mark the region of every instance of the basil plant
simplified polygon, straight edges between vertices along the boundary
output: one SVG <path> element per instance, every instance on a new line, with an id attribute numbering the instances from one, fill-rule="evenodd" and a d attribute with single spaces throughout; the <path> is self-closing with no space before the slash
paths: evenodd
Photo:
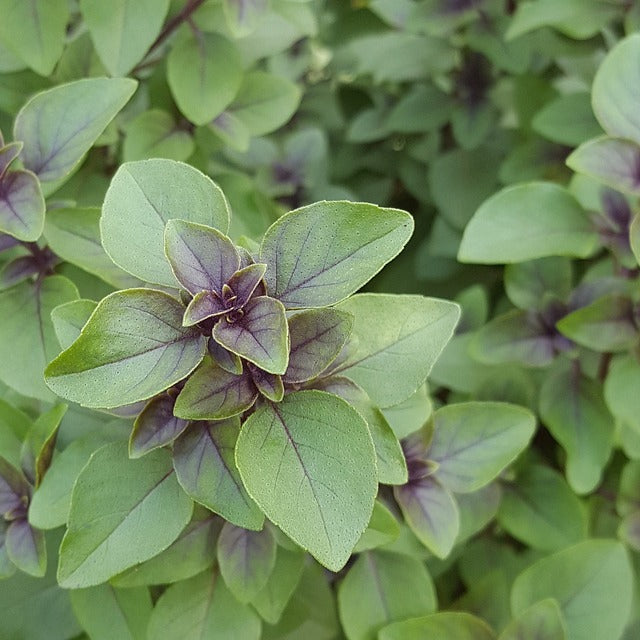
<path id="1" fill-rule="evenodd" d="M 153 536 L 160 548 L 171 544 L 191 515 L 184 506 L 185 494 L 236 526 L 259 532 L 267 518 L 333 572 L 344 566 L 371 518 L 379 483 L 401 485 L 409 479 L 401 445 L 380 409 L 403 402 L 418 389 L 453 332 L 459 316 L 457 304 L 413 295 L 354 293 L 402 250 L 413 230 L 412 217 L 404 211 L 345 201 L 315 203 L 286 213 L 267 229 L 260 245 L 242 236 L 235 242 L 229 237 L 230 211 L 222 191 L 207 177 L 189 165 L 160 159 L 123 164 L 115 175 L 105 198 L 100 224 L 103 246 L 115 264 L 139 280 L 139 286 L 111 293 L 96 305 L 80 298 L 54 311 L 55 328 L 67 346 L 45 369 L 45 382 L 57 395 L 86 407 L 137 415 L 129 442 L 129 457 L 151 456 L 153 463 L 147 492 L 162 490 L 161 514 L 146 514 L 166 533 Z M 101 582 L 132 565 L 131 551 L 111 552 L 98 542 L 123 523 L 103 517 L 88 530 L 92 508 L 82 504 L 82 473 L 61 549 L 59 580 L 63 586 L 82 587 Z M 117 444 L 102 456 L 120 455 Z M 99 451 L 88 466 L 101 463 Z M 143 535 L 144 523 L 131 534 Z M 143 553 L 158 553 L 144 544 Z M 171 447 L 172 465 L 165 449 Z"/>

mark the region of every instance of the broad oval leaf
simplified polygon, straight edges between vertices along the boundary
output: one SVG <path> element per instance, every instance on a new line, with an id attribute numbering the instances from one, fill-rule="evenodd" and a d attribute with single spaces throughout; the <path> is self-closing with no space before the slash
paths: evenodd
<path id="1" fill-rule="evenodd" d="M 270 530 L 267 526 L 260 531 L 253 531 L 237 527 L 227 522 L 223 527 L 217 542 L 217 555 L 220 572 L 228 588 L 239 601 L 246 603 L 252 600 L 266 585 L 275 566 L 277 545 L 274 537 Z"/>
<path id="2" fill-rule="evenodd" d="M 567 640 L 566 632 L 562 613 L 556 600 L 549 598 L 538 602 L 522 612 L 500 635 L 499 640 Z"/>
<path id="3" fill-rule="evenodd" d="M 408 620 L 390 625 L 382 629 L 378 636 L 379 640 L 422 640 L 429 638 L 440 640 L 495 640 L 496 636 L 484 620 L 470 614 L 462 612 L 442 612 L 432 615 Z"/>
<path id="4" fill-rule="evenodd" d="M 229 225 L 229 206 L 220 188 L 201 172 L 187 164 L 165 159 L 155 159 L 122 164 L 114 176 L 104 200 L 100 225 L 103 246 L 111 259 L 124 270 L 146 281 L 175 288 L 177 282 L 164 253 L 164 233 L 166 223 L 171 219 L 182 219 L 216 228 L 225 233 Z"/>
<path id="5" fill-rule="evenodd" d="M 167 59 L 167 80 L 172 93 L 181 112 L 192 122 L 197 125 L 204 125 L 223 112 L 237 94 L 242 81 L 243 72 L 240 54 L 234 43 L 219 34 L 207 33 L 200 33 L 196 36 L 186 38 L 173 47 Z"/>
<path id="6" fill-rule="evenodd" d="M 61 179 L 71 172 L 111 121 L 130 99 L 137 87 L 137 81 L 125 78 L 87 78 L 56 87 L 40 93 L 31 98 L 18 114 L 15 121 L 14 130 L 15 139 L 25 142 L 21 157 L 25 167 L 35 173 L 42 182 L 49 182 Z"/>
<path id="7" fill-rule="evenodd" d="M 23 395 L 51 402 L 54 396 L 44 383 L 42 374 L 47 363 L 59 353 L 59 345 L 50 318 L 52 310 L 62 304 L 78 299 L 79 295 L 76 286 L 65 277 L 54 275 L 46 278 L 35 284 L 24 282 L 0 293 L 0 327 L 3 338 L 0 342 L 0 380 Z"/>
<path id="8" fill-rule="evenodd" d="M 168 113 L 159 109 L 151 109 L 140 114 L 126 126 L 122 155 L 124 162 L 143 160 L 150 158 L 166 158 L 178 161 L 185 161 L 194 153 L 195 143 L 190 132 L 177 125 L 172 116 Z"/>
<path id="9" fill-rule="evenodd" d="M 117 0 L 105 3 L 101 0 L 81 0 L 80 7 L 97 52 L 103 64 L 113 76 L 126 76 L 143 57 L 160 31 L 169 8 L 170 0 Z"/>
<path id="10" fill-rule="evenodd" d="M 636 108 L 639 98 L 637 88 L 640 75 L 640 34 L 633 34 L 618 43 L 608 54 L 598 69 L 594 79 L 592 90 L 592 102 L 595 115 L 605 131 L 610 135 L 633 140 L 640 145 L 640 115 Z"/>
<path id="11" fill-rule="evenodd" d="M 535 182 L 505 188 L 485 201 L 476 212 L 465 229 L 458 255 L 459 261 L 471 263 L 496 264 L 519 262 L 549 256 L 562 255 L 586 258 L 596 250 L 598 239 L 587 214 L 578 202 L 564 187 L 549 182 Z"/>
<path id="12" fill-rule="evenodd" d="M 636 429 L 640 428 L 640 395 L 637 391 L 640 387 L 640 368 L 635 357 L 631 355 L 620 355 L 613 360 L 604 383 L 604 397 L 607 405 L 612 414 L 618 419 L 628 423 Z"/>
<path id="13" fill-rule="evenodd" d="M 182 326 L 183 307 L 172 297 L 162 292 L 149 289 L 131 289 L 110 294 L 100 302 L 76 341 L 47 366 L 45 376 L 48 386 L 59 395 L 89 407 L 114 408 L 149 398 L 168 388 L 188 375 L 202 360 L 206 348 L 205 339 L 199 332 Z"/>
<path id="14" fill-rule="evenodd" d="M 517 457 L 528 444 L 534 433 L 536 424 L 535 416 L 528 410 L 519 406 L 497 402 L 468 402 L 441 407 L 434 415 L 434 431 L 426 457 L 438 465 L 434 474 L 436 479 L 453 492 L 466 493 L 478 490 L 499 475 L 501 471 Z"/>
<path id="15" fill-rule="evenodd" d="M 171 466 L 170 454 L 165 450 L 156 450 L 139 460 L 128 459 L 126 442 L 118 442 L 105 446 L 95 453 L 79 475 L 74 487 L 67 531 L 60 547 L 60 561 L 58 569 L 58 581 L 64 588 L 81 588 L 100 584 L 122 571 L 159 553 L 173 543 L 191 518 L 193 504 L 179 486 Z"/>
<path id="16" fill-rule="evenodd" d="M 585 174 L 596 179 L 601 182 L 618 190 L 634 195 L 640 195 L 640 177 L 638 170 L 640 163 L 640 145 L 627 139 L 608 137 L 601 137 L 585 143 L 573 152 L 566 160 L 567 165 L 576 172 Z"/>
<path id="17" fill-rule="evenodd" d="M 511 595 L 511 606 L 514 614 L 518 615 L 538 601 L 547 598 L 553 598 L 558 602 L 565 621 L 568 640 L 616 640 L 621 637 L 630 613 L 633 584 L 632 570 L 625 548 L 618 542 L 603 539 L 586 541 L 558 552 L 539 561 L 520 574 L 514 583 Z"/>
<path id="18" fill-rule="evenodd" d="M 407 555 L 395 554 L 382 551 L 374 551 L 361 554 L 340 584 L 338 591 L 338 601 L 339 613 L 346 636 L 350 640 L 375 640 L 379 629 L 394 622 L 435 612 L 437 608 L 435 588 L 430 576 L 422 562 Z"/>
<path id="19" fill-rule="evenodd" d="M 405 212 L 395 209 L 381 208 L 371 204 L 335 201 L 315 203 L 290 212 L 278 219 L 265 233 L 260 252 L 260 260 L 268 265 L 265 277 L 269 295 L 279 299 L 288 309 L 330 306 L 342 300 L 359 289 L 401 251 L 413 232 L 413 218 Z"/>
<path id="20" fill-rule="evenodd" d="M 260 530 L 264 522 L 264 515 L 247 493 L 242 483 L 234 458 L 234 450 L 240 427 L 239 418 L 217 422 L 193 422 L 189 429 L 178 438 L 173 447 L 173 462 L 179 482 L 188 495 L 193 499 L 237 526 L 253 530 Z"/>
<path id="21" fill-rule="evenodd" d="M 243 425 L 236 447 L 236 461 L 245 487 L 270 520 L 329 569 L 336 571 L 343 567 L 370 519 L 377 487 L 375 451 L 364 419 L 341 398 L 319 391 L 302 391 L 287 395 L 281 403 L 264 406 L 249 417 Z"/>
<path id="22" fill-rule="evenodd" d="M 354 318 L 353 335 L 357 338 L 355 352 L 344 363 L 337 366 L 331 373 L 340 373 L 352 379 L 362 387 L 376 404 L 383 408 L 397 404 L 407 399 L 421 386 L 447 343 L 451 338 L 460 315 L 460 306 L 447 301 L 411 295 L 375 294 L 358 294 L 341 304 L 339 309 L 349 312 Z"/>
<path id="23" fill-rule="evenodd" d="M 45 213 L 45 201 L 37 178 L 31 171 L 13 171 L 6 174 L 0 181 L 0 231 L 5 232 L 22 241 L 36 241 L 42 233 L 44 227 Z"/>

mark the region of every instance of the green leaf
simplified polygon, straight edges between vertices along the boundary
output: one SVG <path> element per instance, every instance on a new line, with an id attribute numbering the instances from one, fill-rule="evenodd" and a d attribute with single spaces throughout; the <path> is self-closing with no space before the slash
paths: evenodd
<path id="1" fill-rule="evenodd" d="M 434 477 L 428 476 L 394 488 L 394 494 L 407 523 L 418 539 L 435 555 L 440 558 L 445 558 L 450 554 L 460 530 L 460 516 L 457 503 L 450 491 L 444 487 Z"/>
<path id="2" fill-rule="evenodd" d="M 240 427 L 239 418 L 219 422 L 203 423 L 196 422 L 174 443 L 173 456 L 178 481 L 191 498 L 238 526 L 254 530 L 261 530 L 265 517 L 247 493 L 242 483 L 234 458 L 234 450 Z"/>
<path id="3" fill-rule="evenodd" d="M 472 263 L 495 264 L 519 262 L 542 257 L 560 255 L 585 258 L 591 255 L 597 247 L 598 238 L 591 225 L 589 217 L 574 197 L 563 187 L 549 182 L 536 182 L 508 187 L 495 194 L 481 205 L 465 229 L 458 256 L 459 261 Z"/>
<path id="4" fill-rule="evenodd" d="M 561 370 L 546 378 L 540 390 L 539 409 L 541 419 L 553 436 L 562 446 L 567 453 L 566 470 L 567 478 L 574 491 L 581 494 L 590 492 L 597 486 L 612 450 L 614 421 L 608 410 L 603 398 L 601 385 L 575 371 L 565 371 Z"/>
<path id="5" fill-rule="evenodd" d="M 271 624 L 276 624 L 279 620 L 301 578 L 305 564 L 305 554 L 300 551 L 291 551 L 279 546 L 277 553 L 276 562 L 265 586 L 252 600 L 251 604 L 265 621 Z"/>
<path id="6" fill-rule="evenodd" d="M 360 385 L 377 405 L 383 408 L 398 404 L 413 394 L 423 383 L 443 349 L 452 336 L 460 315 L 460 308 L 456 304 L 437 299 L 418 296 L 383 294 L 358 294 L 341 304 L 340 309 L 354 315 L 353 335 L 356 339 L 355 353 L 332 372 L 346 375 Z"/>
<path id="7" fill-rule="evenodd" d="M 592 102 L 595 115 L 605 131 L 610 135 L 631 140 L 640 144 L 640 115 L 635 107 L 637 103 L 637 95 L 635 89 L 640 68 L 638 61 L 640 53 L 640 34 L 633 34 L 617 43 L 604 59 L 595 76 L 592 89 Z"/>
<path id="8" fill-rule="evenodd" d="M 198 367 L 188 379 L 176 400 L 174 412 L 177 417 L 189 420 L 220 420 L 240 414 L 251 407 L 255 403 L 258 392 L 248 372 L 238 375 L 227 372 L 207 357 Z"/>
<path id="9" fill-rule="evenodd" d="M 281 403 L 262 407 L 245 421 L 236 446 L 236 460 L 243 482 L 249 493 L 269 518 L 294 540 L 330 569 L 336 571 L 343 567 L 370 519 L 377 487 L 375 460 L 375 451 L 364 419 L 341 398 L 318 391 L 302 391 L 287 395 Z M 326 438 L 327 428 L 332 437 Z"/>
<path id="10" fill-rule="evenodd" d="M 85 326 L 78 340 L 51 362 L 45 373 L 47 383 L 58 395 L 90 407 L 112 408 L 146 399 L 168 388 L 189 374 L 204 357 L 205 339 L 198 331 L 182 327 L 183 307 L 172 297 L 162 292 L 149 289 L 131 289 L 113 293 L 101 301 Z"/>
<path id="11" fill-rule="evenodd" d="M 298 86 L 285 78 L 261 71 L 254 71 L 245 75 L 237 94 L 232 103 L 228 108 L 228 112 L 242 123 L 246 128 L 251 136 L 261 136 L 272 132 L 286 124 L 293 115 L 298 107 L 301 97 L 301 91 Z"/>
<path id="12" fill-rule="evenodd" d="M 204 125 L 223 112 L 235 97 L 242 83 L 243 72 L 241 58 L 238 50 L 234 44 L 221 35 L 210 33 L 202 33 L 184 39 L 173 47 L 167 59 L 167 81 L 180 111 L 192 122 L 197 125 Z"/>
<path id="13" fill-rule="evenodd" d="M 101 245 L 99 224 L 100 216 L 100 208 L 60 208 L 48 212 L 44 229 L 44 234 L 48 244 L 59 257 L 102 279 L 109 284 L 116 288 L 129 288 L 139 285 L 140 281 L 127 273 L 114 264 Z"/>
<path id="14" fill-rule="evenodd" d="M 588 540 L 558 552 L 537 562 L 519 575 L 514 584 L 511 595 L 511 603 L 514 614 L 518 615 L 535 603 L 544 598 L 553 598 L 557 600 L 565 620 L 568 640 L 615 640 L 620 638 L 625 627 L 631 610 L 631 600 L 633 577 L 628 557 L 624 548 L 620 543 L 609 540 Z"/>
<path id="15" fill-rule="evenodd" d="M 106 4 L 100 0 L 81 0 L 80 7 L 86 24 L 99 57 L 112 76 L 126 76 L 143 57 L 159 33 L 169 8 L 170 0 L 116 0 Z"/>
<path id="16" fill-rule="evenodd" d="M 148 589 L 141 587 L 133 589 L 118 589 L 108 584 L 90 588 L 70 591 L 72 606 L 76 617 L 92 640 L 109 640 L 116 638 L 123 640 L 146 640 L 146 627 L 153 608 L 151 597 Z"/>
<path id="17" fill-rule="evenodd" d="M 587 92 L 580 92 L 563 95 L 547 103 L 541 110 L 537 112 L 532 122 L 532 128 L 548 140 L 569 146 L 574 147 L 589 139 L 600 135 L 602 131 L 592 112 L 590 97 Z"/>
<path id="18" fill-rule="evenodd" d="M 499 475 L 526 447 L 534 434 L 536 423 L 535 416 L 524 407 L 498 402 L 467 402 L 443 407 L 434 414 L 434 432 L 426 457 L 438 465 L 434 475 L 436 479 L 453 492 L 466 493 L 478 490 Z"/>
<path id="19" fill-rule="evenodd" d="M 254 364 L 267 372 L 279 375 L 286 372 L 289 359 L 289 335 L 285 308 L 279 300 L 266 296 L 255 296 L 243 307 L 244 315 L 233 323 L 224 320 L 217 323 L 213 329 L 213 337 L 221 346 Z"/>
<path id="20" fill-rule="evenodd" d="M 382 629 L 378 635 L 379 640 L 421 640 L 427 638 L 436 638 L 440 640 L 495 640 L 496 636 L 486 622 L 479 618 L 467 613 L 449 612 L 443 612 L 431 615 L 408 620 L 390 625 Z"/>
<path id="21" fill-rule="evenodd" d="M 79 299 L 58 306 L 53 309 L 51 313 L 51 318 L 55 333 L 62 349 L 68 348 L 79 336 L 82 329 L 97 306 L 97 303 L 91 300 Z"/>
<path id="22" fill-rule="evenodd" d="M 216 541 L 222 525 L 221 521 L 208 510 L 196 505 L 192 520 L 173 543 L 164 551 L 148 560 L 129 569 L 111 579 L 110 583 L 117 587 L 128 588 L 149 585 L 157 585 L 178 582 L 192 577 L 211 567 L 216 561 Z"/>
<path id="23" fill-rule="evenodd" d="M 22 470 L 27 478 L 37 489 L 40 485 L 51 463 L 53 455 L 58 431 L 60 423 L 68 408 L 66 404 L 59 404 L 39 416 L 27 434 L 22 446 L 21 459 Z"/>
<path id="24" fill-rule="evenodd" d="M 44 227 L 45 213 L 45 201 L 37 178 L 31 171 L 13 171 L 6 174 L 0 182 L 0 231 L 5 232 L 22 241 L 36 241 L 42 233 Z"/>
<path id="25" fill-rule="evenodd" d="M 130 79 L 87 78 L 56 87 L 37 94 L 29 100 L 17 115 L 14 126 L 14 138 L 25 142 L 21 157 L 26 169 L 33 171 L 43 183 L 55 181 L 68 175 L 79 163 L 107 126 L 129 100 L 137 88 L 137 82 Z"/>
<path id="26" fill-rule="evenodd" d="M 369 204 L 338 201 L 315 203 L 290 212 L 278 219 L 266 232 L 260 249 L 260 260 L 268 265 L 265 277 L 268 294 L 280 300 L 288 309 L 327 306 L 337 303 L 356 291 L 402 250 L 413 230 L 413 219 L 404 211 L 380 208 Z"/>
<path id="27" fill-rule="evenodd" d="M 142 160 L 149 158 L 166 158 L 178 161 L 184 161 L 191 156 L 195 148 L 195 144 L 189 131 L 178 127 L 169 113 L 158 109 L 152 109 L 143 112 L 127 125 L 123 149 L 123 158 L 126 162 Z"/>
<path id="28" fill-rule="evenodd" d="M 550 298 L 566 299 L 570 295 L 572 284 L 572 264 L 569 259 L 562 257 L 549 257 L 530 261 L 510 264 L 505 267 L 504 274 L 504 282 L 505 290 L 509 298 L 514 305 L 524 310 L 541 309 Z"/>
<path id="29" fill-rule="evenodd" d="M 179 218 L 216 228 L 225 233 L 229 225 L 229 207 L 223 193 L 208 177 L 189 165 L 165 159 L 156 159 L 122 164 L 115 174 L 105 197 L 100 225 L 103 245 L 110 258 L 123 269 L 146 281 L 175 288 L 176 284 L 174 275 L 164 253 L 164 235 L 166 222 L 171 219 Z"/>
<path id="30" fill-rule="evenodd" d="M 630 355 L 620 355 L 613 360 L 604 383 L 604 398 L 609 409 L 615 417 L 635 427 L 640 427 L 640 396 L 637 392 L 640 384 L 640 364 L 636 358 Z"/>
<path id="31" fill-rule="evenodd" d="M 629 297 L 618 294 L 612 294 L 599 298 L 594 302 L 563 317 L 556 325 L 563 334 L 579 344 L 599 352 L 618 351 L 625 351 L 632 348 L 638 342 L 639 336 L 634 317 L 634 304 Z"/>
<path id="32" fill-rule="evenodd" d="M 637 172 L 637 168 L 640 164 L 640 147 L 637 143 L 624 139 L 604 136 L 584 143 L 569 156 L 566 161 L 567 165 L 576 172 L 585 174 L 605 184 L 623 192 L 635 195 L 640 195 L 640 182 Z"/>
<path id="33" fill-rule="evenodd" d="M 388 508 L 380 500 L 376 500 L 369 524 L 356 545 L 354 549 L 354 553 L 358 553 L 382 546 L 397 539 L 400 534 L 400 527 L 397 520 Z"/>
<path id="34" fill-rule="evenodd" d="M 417 391 L 402 402 L 392 406 L 382 409 L 383 414 L 398 438 L 403 438 L 418 430 L 426 423 L 430 416 L 433 408 L 429 396 L 427 384 L 425 383 L 419 387 Z"/>
<path id="35" fill-rule="evenodd" d="M 378 630 L 390 623 L 435 612 L 437 607 L 435 590 L 430 576 L 422 562 L 408 556 L 392 554 L 384 551 L 374 551 L 361 554 L 340 585 L 338 591 L 338 604 L 340 618 L 348 640 L 376 640 Z"/>
<path id="36" fill-rule="evenodd" d="M 232 593 L 240 602 L 248 603 L 265 587 L 274 568 L 276 560 L 276 542 L 269 528 L 265 527 L 260 531 L 253 531 L 234 526 L 230 523 L 225 523 L 218 539 L 217 546 L 217 555 L 220 572 L 227 586 Z"/>
<path id="37" fill-rule="evenodd" d="M 192 514 L 193 504 L 180 487 L 171 468 L 170 455 L 166 450 L 156 450 L 139 460 L 129 461 L 126 442 L 118 442 L 105 446 L 93 455 L 78 477 L 74 487 L 67 531 L 60 548 L 60 561 L 58 569 L 58 581 L 64 588 L 80 588 L 98 585 L 124 570 L 156 555 L 173 543 L 187 524 Z"/>
<path id="38" fill-rule="evenodd" d="M 188 580 L 180 582 L 169 587 L 158 600 L 151 616 L 147 632 L 147 640 L 200 640 L 204 638 L 236 638 L 244 640 L 259 640 L 261 636 L 261 621 L 249 606 L 239 603 L 229 591 L 221 577 L 214 572 L 208 571 Z"/>
<path id="39" fill-rule="evenodd" d="M 567 636 L 561 611 L 556 600 L 552 599 L 546 599 L 538 602 L 522 612 L 500 635 L 499 640 L 541 640 L 566 640 Z"/>
<path id="40" fill-rule="evenodd" d="M 23 395 L 51 402 L 54 396 L 44 383 L 42 374 L 47 363 L 59 353 L 59 345 L 49 318 L 52 310 L 56 307 L 79 297 L 76 287 L 70 280 L 58 275 L 48 277 L 35 284 L 24 282 L 0 293 L 0 328 L 3 338 L 0 342 L 0 380 Z"/>
<path id="41" fill-rule="evenodd" d="M 0 0 L 0 13 L 2 17 L 0 24 L 0 39 L 6 47 L 32 69 L 42 76 L 50 75 L 62 53 L 66 36 L 66 28 L 69 15 L 68 1 L 64 0 L 31 0 L 27 2 L 16 2 L 12 0 Z"/>
<path id="42" fill-rule="evenodd" d="M 530 547 L 547 551 L 558 550 L 584 539 L 587 533 L 587 514 L 581 502 L 569 487 L 563 477 L 551 468 L 540 465 L 532 465 L 519 473 L 514 481 L 503 483 L 503 494 L 497 518 L 502 528 L 512 536 Z"/>
<path id="43" fill-rule="evenodd" d="M 223 4 L 225 16 L 230 29 L 235 37 L 240 37 L 249 35 L 260 21 L 269 7 L 269 0 L 224 0 Z"/>

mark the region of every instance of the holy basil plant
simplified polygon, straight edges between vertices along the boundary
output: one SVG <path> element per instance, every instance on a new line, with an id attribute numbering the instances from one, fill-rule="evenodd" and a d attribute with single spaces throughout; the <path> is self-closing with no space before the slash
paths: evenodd
<path id="1" fill-rule="evenodd" d="M 415 295 L 355 293 L 404 247 L 413 230 L 413 218 L 403 211 L 347 201 L 318 202 L 286 213 L 267 229 L 260 245 L 241 237 L 235 242 L 227 235 L 231 214 L 222 191 L 208 178 L 188 165 L 167 159 L 124 163 L 115 175 L 105 198 L 100 225 L 104 249 L 118 266 L 148 285 L 111 293 L 95 306 L 80 299 L 54 310 L 55 326 L 78 337 L 45 368 L 46 383 L 57 395 L 90 408 L 139 411 L 129 441 L 129 456 L 142 457 L 134 489 L 105 489 L 116 502 L 140 514 L 136 525 L 116 514 L 87 529 L 101 500 L 94 489 L 105 481 L 122 452 L 116 447 L 98 452 L 78 478 L 60 557 L 59 580 L 64 587 L 84 587 L 101 582 L 158 552 L 177 537 L 191 515 L 186 494 L 236 526 L 260 531 L 266 517 L 325 566 L 336 571 L 344 566 L 371 518 L 379 483 L 401 485 L 409 478 L 401 446 L 381 410 L 404 401 L 418 390 L 453 332 L 459 316 L 457 304 Z M 151 494 L 159 512 L 143 507 Z M 109 548 L 110 540 L 124 546 L 116 552 Z M 171 445 L 172 467 L 165 446 Z"/>

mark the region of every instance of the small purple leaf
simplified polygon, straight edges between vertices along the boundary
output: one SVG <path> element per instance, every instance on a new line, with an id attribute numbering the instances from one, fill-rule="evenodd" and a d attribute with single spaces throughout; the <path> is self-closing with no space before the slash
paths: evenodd
<path id="1" fill-rule="evenodd" d="M 183 321 L 183 326 L 192 326 L 209 318 L 224 314 L 227 310 L 222 300 L 215 291 L 200 291 L 190 301 L 184 314 Z"/>
<path id="2" fill-rule="evenodd" d="M 265 587 L 275 566 L 277 545 L 274 537 L 269 528 L 265 527 L 260 531 L 253 531 L 238 527 L 227 522 L 223 527 L 217 542 L 218 562 L 222 576 L 229 589 L 240 602 L 248 603 Z"/>
<path id="3" fill-rule="evenodd" d="M 16 570 L 15 566 L 8 556 L 6 545 L 6 529 L 8 528 L 8 524 L 4 520 L 0 519 L 0 579 L 4 579 L 12 576 Z"/>
<path id="4" fill-rule="evenodd" d="M 266 296 L 260 296 L 251 300 L 244 308 L 244 315 L 234 322 L 230 322 L 226 319 L 216 324 L 213 330 L 213 338 L 224 347 L 268 372 L 280 375 L 286 371 L 289 357 L 289 339 L 287 322 L 284 306 L 278 301 Z"/>
<path id="5" fill-rule="evenodd" d="M 5 234 L 0 232 L 0 251 L 4 251 L 14 247 L 20 243 L 17 239 L 10 235 Z"/>
<path id="6" fill-rule="evenodd" d="M 267 264 L 252 264 L 241 269 L 234 274 L 228 281 L 228 285 L 237 297 L 235 304 L 236 307 L 243 307 L 249 300 L 256 290 L 265 273 Z"/>
<path id="7" fill-rule="evenodd" d="M 179 483 L 190 497 L 235 525 L 260 531 L 264 522 L 264 516 L 245 490 L 239 475 L 234 458 L 234 450 L 241 423 L 236 417 L 222 422 L 196 422 L 175 441 L 173 449 L 174 466 Z"/>
<path id="8" fill-rule="evenodd" d="M 45 210 L 45 203 L 37 177 L 32 172 L 20 170 L 8 173 L 0 180 L 0 231 L 8 233 L 23 241 L 34 241 L 39 238 L 44 228 Z"/>
<path id="9" fill-rule="evenodd" d="M 243 371 L 243 366 L 242 361 L 238 355 L 229 351 L 220 345 L 212 338 L 208 343 L 208 351 L 215 363 L 219 365 L 223 369 L 228 372 L 239 376 Z"/>
<path id="10" fill-rule="evenodd" d="M 342 349 L 350 335 L 353 323 L 353 317 L 348 313 L 330 308 L 306 311 L 295 315 L 289 319 L 290 347 L 289 365 L 284 376 L 285 381 L 291 383 L 305 382 L 317 376 L 333 362 Z"/>
<path id="11" fill-rule="evenodd" d="M 241 413 L 252 406 L 257 397 L 258 393 L 248 372 L 238 375 L 232 374 L 218 366 L 209 358 L 205 358 L 187 381 L 176 401 L 173 414 L 181 418 L 189 420 L 217 420 L 231 417 Z"/>
<path id="12" fill-rule="evenodd" d="M 6 532 L 6 547 L 9 558 L 19 569 L 35 577 L 41 577 L 45 575 L 47 557 L 44 533 L 30 526 L 26 518 L 22 518 L 11 523 Z"/>
<path id="13" fill-rule="evenodd" d="M 231 240 L 218 230 L 211 227 L 182 220 L 170 220 L 165 227 L 165 253 L 178 282 L 194 295 L 203 290 L 215 291 L 220 294 L 223 286 L 240 267 L 240 258 Z"/>
<path id="14" fill-rule="evenodd" d="M 21 256 L 5 264 L 0 271 L 0 289 L 6 289 L 25 280 L 39 272 L 40 267 L 34 256 Z"/>
<path id="15" fill-rule="evenodd" d="M 0 181 L 3 178 L 9 166 L 19 155 L 23 147 L 23 142 L 14 142 L 0 148 Z M 1 140 L 0 145 L 1 147 Z"/>
<path id="16" fill-rule="evenodd" d="M 431 475 L 394 488 L 394 495 L 400 506 L 407 523 L 422 543 L 439 558 L 446 558 L 451 551 L 459 532 L 460 522 L 458 507 L 451 493 L 436 481 Z"/>
<path id="17" fill-rule="evenodd" d="M 174 416 L 173 411 L 175 400 L 166 392 L 149 401 L 134 423 L 129 443 L 129 457 L 138 458 L 155 449 L 171 443 L 186 429 L 188 422 Z"/>
<path id="18" fill-rule="evenodd" d="M 254 383 L 262 395 L 274 402 L 280 402 L 284 396 L 284 385 L 281 377 L 275 374 L 269 373 L 257 367 L 251 363 L 248 363 L 248 368 Z"/>
<path id="19" fill-rule="evenodd" d="M 12 519 L 18 515 L 25 513 L 30 493 L 30 487 L 22 473 L 0 455 L 0 514 L 7 518 L 8 516 Z"/>

